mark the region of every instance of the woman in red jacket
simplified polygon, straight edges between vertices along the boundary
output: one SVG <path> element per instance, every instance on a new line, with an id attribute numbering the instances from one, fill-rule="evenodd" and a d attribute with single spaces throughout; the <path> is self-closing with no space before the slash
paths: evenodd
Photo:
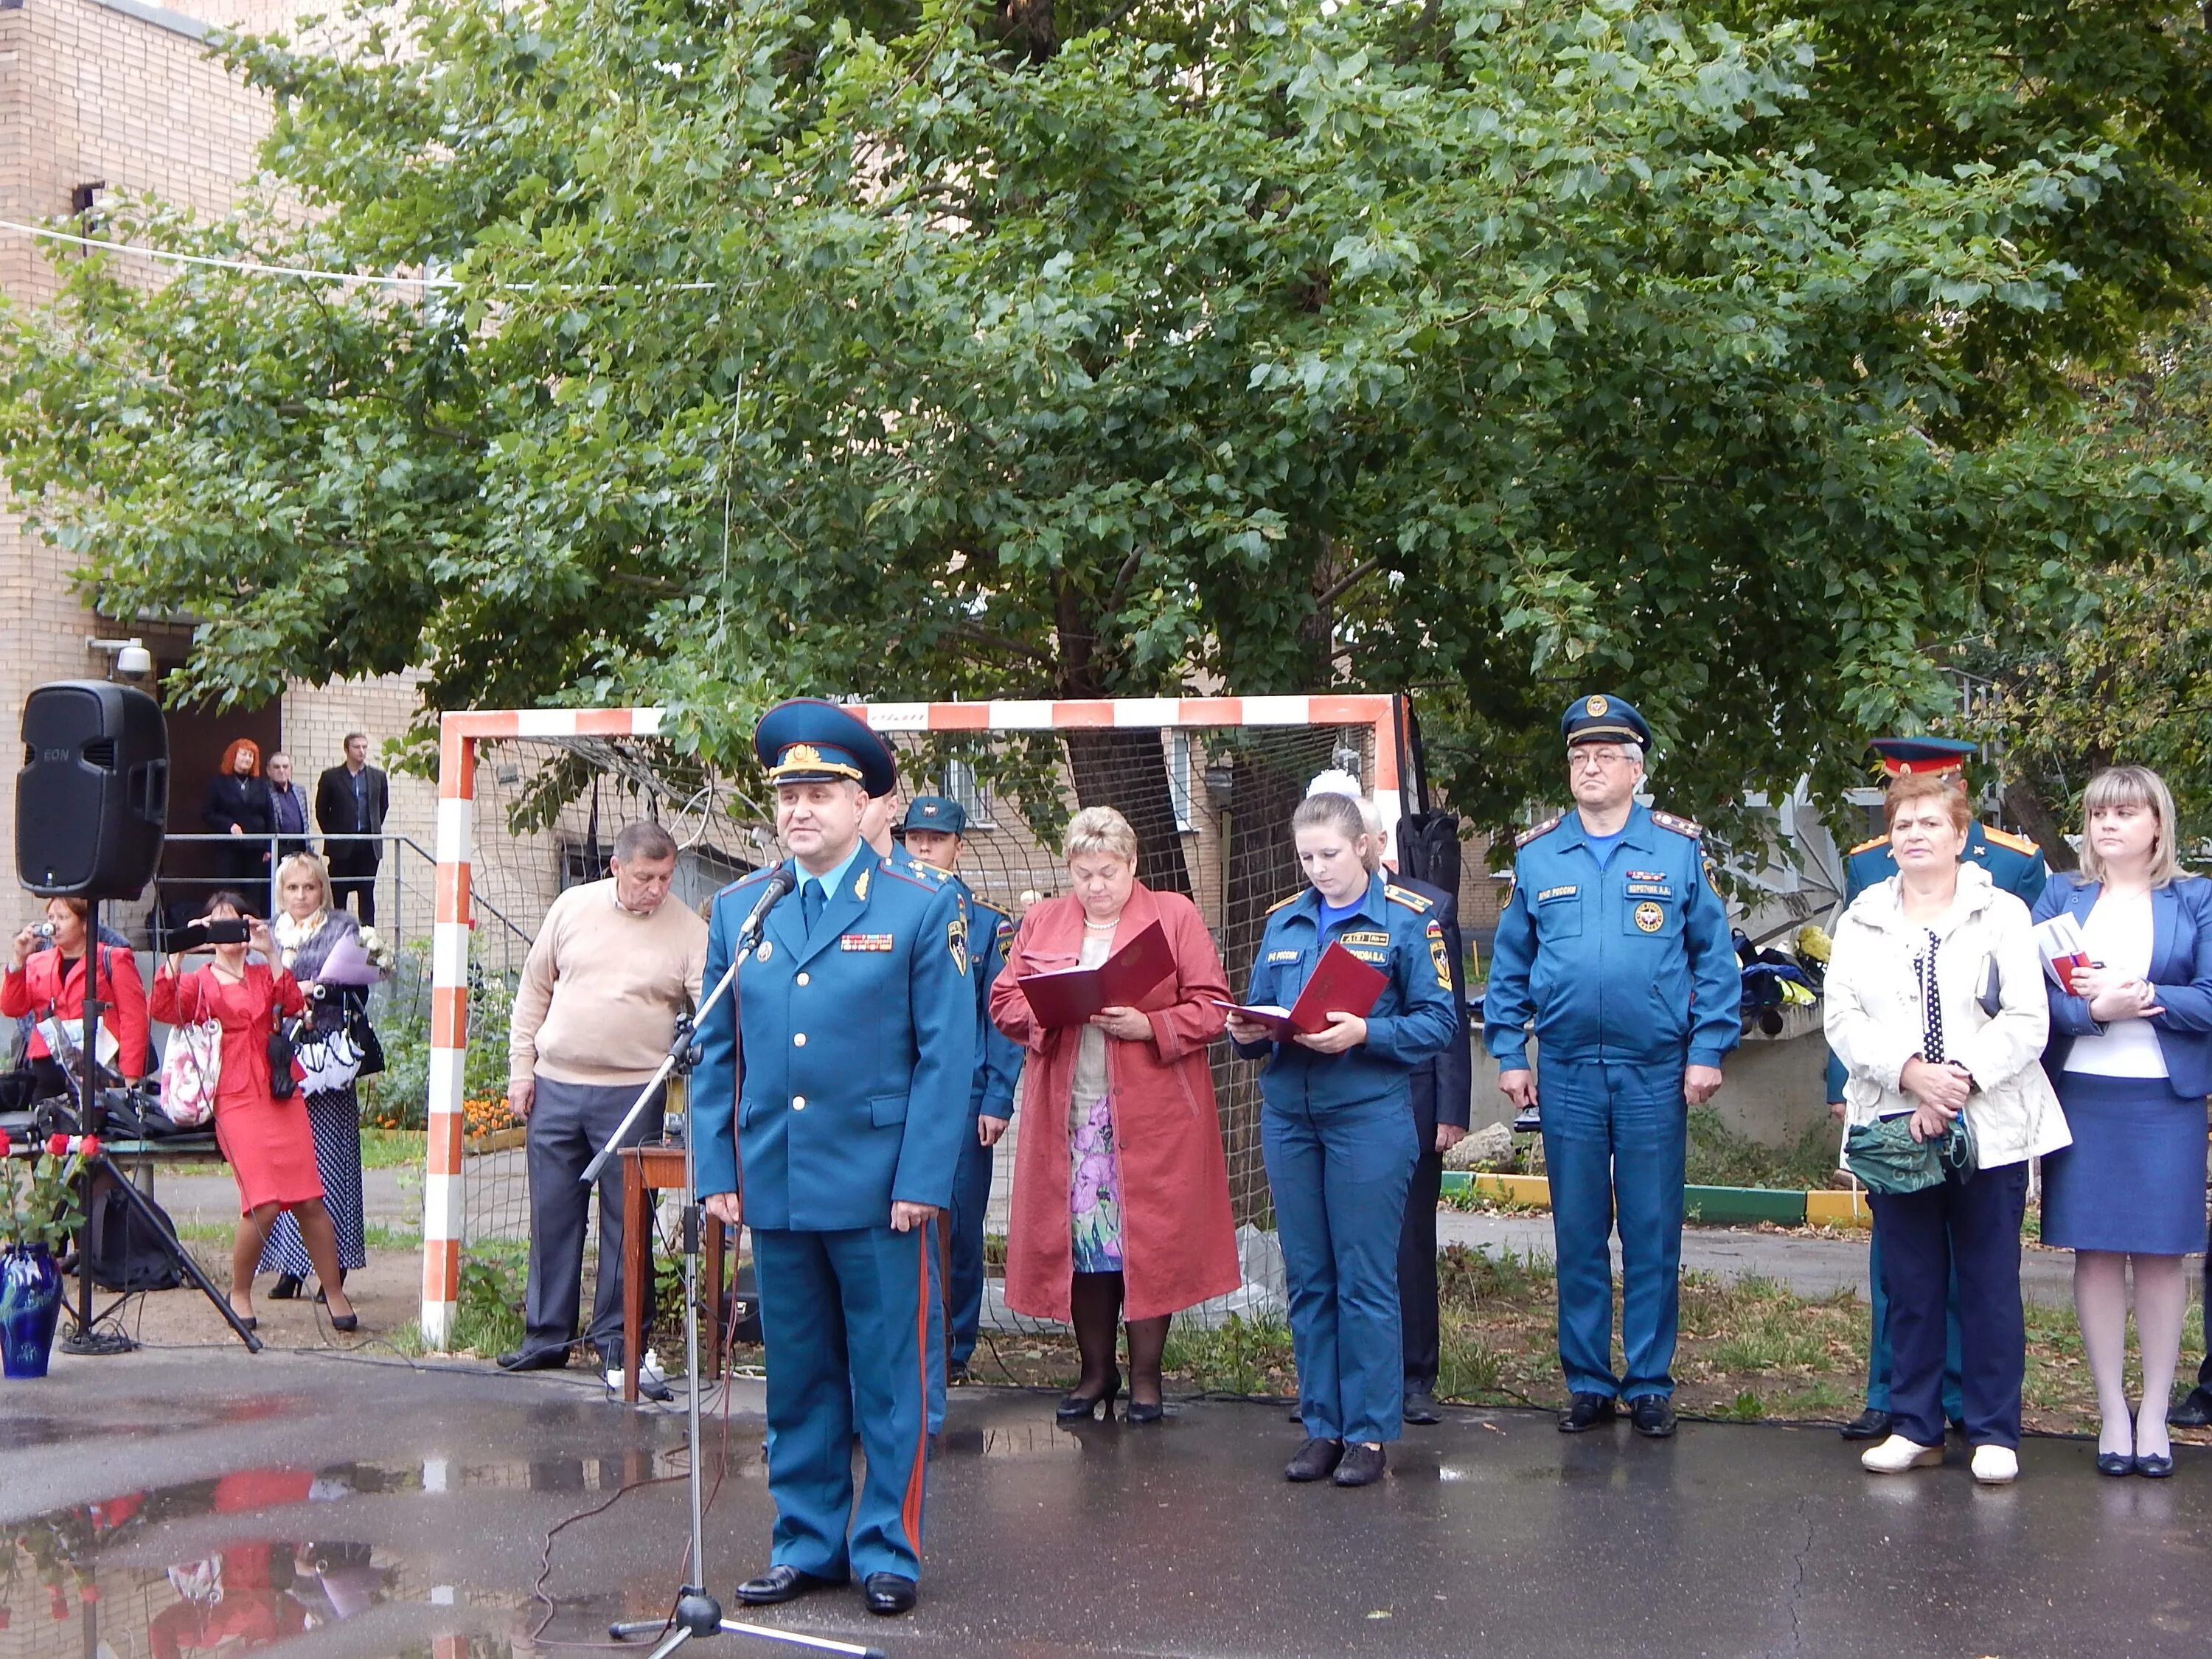
<path id="1" fill-rule="evenodd" d="M 89 905 L 82 899 L 58 897 L 47 901 L 46 914 L 53 949 L 33 954 L 40 932 L 28 926 L 15 938 L 13 962 L 0 981 L 0 1015 L 59 1019 L 76 1044 L 81 1046 Z M 127 1082 L 136 1083 L 147 1069 L 149 1027 L 146 993 L 131 949 L 103 944 L 97 951 L 96 997 L 101 1006 L 100 1024 L 119 1045 L 114 1067 Z M 38 1078 L 37 1098 L 71 1092 L 42 1034 L 33 1029 L 27 1039 L 25 1059 Z"/>
<path id="2" fill-rule="evenodd" d="M 1024 915 L 989 1000 L 994 1024 L 1028 1051 L 1009 1228 L 1006 1300 L 1018 1313 L 1073 1324 L 1083 1369 L 1077 1385 L 1057 1408 L 1062 1421 L 1090 1417 L 1103 1401 L 1109 1417 L 1121 1380 L 1115 1364 L 1115 1325 L 1126 1312 L 1130 1363 L 1130 1423 L 1157 1422 L 1162 1415 L 1161 1358 L 1172 1313 L 1237 1288 L 1240 1281 L 1227 1177 L 1206 1045 L 1224 1030 L 1226 975 L 1196 906 L 1180 894 L 1154 892 L 1135 880 L 1136 836 L 1125 817 L 1109 808 L 1091 808 L 1072 819 L 1063 845 L 1074 891 L 1036 904 Z M 1036 1023 L 1018 981 L 1037 972 L 1096 965 L 1158 921 L 1173 953 L 1175 970 L 1133 1006 L 1105 1008 L 1083 1025 L 1048 1028 Z"/>
<path id="3" fill-rule="evenodd" d="M 214 945 L 212 963 L 180 975 L 181 956 L 172 954 L 153 982 L 152 1017 L 172 1025 L 218 1020 L 222 1029 L 220 1070 L 216 1090 L 216 1133 L 240 1188 L 242 1218 L 234 1243 L 230 1304 L 249 1329 L 256 1324 L 252 1301 L 252 1279 L 267 1233 L 280 1212 L 293 1212 L 337 1330 L 354 1331 L 358 1320 L 343 1290 L 332 1225 L 325 1207 L 306 1104 L 296 1091 L 283 1102 L 273 1097 L 267 1044 L 280 1017 L 299 1013 L 305 1000 L 288 969 L 270 965 L 277 952 L 266 923 L 254 917 L 249 943 Z M 203 920 L 241 919 L 246 908 L 238 895 L 226 891 L 216 894 Z M 249 948 L 264 959 L 249 960 Z"/>

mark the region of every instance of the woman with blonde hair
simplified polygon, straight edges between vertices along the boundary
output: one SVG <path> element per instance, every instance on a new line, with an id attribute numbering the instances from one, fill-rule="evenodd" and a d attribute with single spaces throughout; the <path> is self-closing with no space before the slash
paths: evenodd
<path id="1" fill-rule="evenodd" d="M 331 908 L 330 878 L 322 859 L 304 851 L 286 859 L 277 871 L 278 913 L 271 931 L 280 965 L 290 971 L 307 1000 L 297 1048 L 306 1075 L 301 1084 L 326 1210 L 336 1237 L 340 1284 L 349 1271 L 366 1266 L 357 1082 L 367 1032 L 366 987 L 321 983 L 319 975 L 336 947 L 358 933 L 351 915 Z M 257 1270 L 279 1275 L 269 1293 L 273 1300 L 296 1297 L 313 1265 L 295 1218 L 288 1212 L 276 1217 L 260 1254 Z M 327 1285 L 319 1287 L 318 1300 L 327 1297 Z"/>
<path id="2" fill-rule="evenodd" d="M 1240 1281 L 1225 1164 L 1206 1046 L 1223 1030 L 1226 975 L 1196 905 L 1182 894 L 1154 891 L 1136 879 L 1136 835 L 1119 811 L 1095 806 L 1073 816 L 1062 844 L 1073 891 L 1036 904 L 1024 916 L 990 995 L 990 1016 L 1000 1030 L 1027 1049 L 1009 1231 L 1006 1297 L 1017 1313 L 1073 1324 L 1082 1372 L 1055 1413 L 1062 1422 L 1110 1413 L 1121 1381 L 1115 1362 L 1116 1322 L 1127 1316 L 1131 1424 L 1162 1418 L 1162 1354 L 1172 1313 L 1235 1289 Z M 1173 970 L 1132 1006 L 1105 1007 L 1081 1025 L 1048 1027 L 1036 1018 L 1020 981 L 1041 972 L 1097 965 L 1157 922 L 1173 957 Z"/>
<path id="3" fill-rule="evenodd" d="M 2212 1090 L 2212 882 L 2183 874 L 2177 860 L 2173 799 L 2157 773 L 2124 765 L 2097 772 L 2084 791 L 2081 872 L 2054 874 L 2034 910 L 2038 921 L 2065 915 L 2078 927 L 2091 964 L 2073 973 L 2070 991 L 2046 975 L 2051 1036 L 2043 1060 L 2064 1105 L 2075 1144 L 2045 1159 L 2042 1241 L 2074 1250 L 2076 1312 L 2102 1417 L 2096 1465 L 2104 1474 L 2167 1478 L 2173 1469 L 2166 1415 L 2188 1294 L 2184 1258 L 2204 1241 L 2206 1097 Z M 2143 1374 L 2141 1409 L 2130 1414 L 2124 1386 L 2130 1266 Z"/>

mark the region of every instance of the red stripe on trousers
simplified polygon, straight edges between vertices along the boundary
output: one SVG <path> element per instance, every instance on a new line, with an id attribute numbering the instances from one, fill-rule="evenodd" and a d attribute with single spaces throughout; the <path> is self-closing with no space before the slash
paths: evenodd
<path id="1" fill-rule="evenodd" d="M 920 1567 L 921 1518 L 928 1437 L 927 1412 L 929 1350 L 927 1336 L 930 1310 L 928 1229 L 926 1224 L 915 1229 L 920 1281 L 917 1304 L 918 1376 L 921 1411 L 918 1439 L 902 1507 L 902 1521 Z"/>

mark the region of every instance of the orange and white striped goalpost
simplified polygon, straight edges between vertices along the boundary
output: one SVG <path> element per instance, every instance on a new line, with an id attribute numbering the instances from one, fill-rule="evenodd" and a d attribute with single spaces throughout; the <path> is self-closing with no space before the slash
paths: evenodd
<path id="1" fill-rule="evenodd" d="M 427 1347 L 442 1350 L 450 1340 L 458 1308 L 465 1219 L 464 1145 L 464 1064 L 467 1036 L 473 810 L 478 744 L 500 739 L 657 736 L 664 716 L 658 708 L 451 712 L 441 717 L 432 968 L 432 1017 L 428 1087 L 421 1336 Z M 1382 693 L 1343 695 L 856 704 L 850 710 L 884 733 L 1006 732 L 1115 728 L 1338 726 L 1368 728 L 1375 738 L 1371 795 L 1386 834 L 1393 831 L 1403 811 L 1397 698 Z"/>

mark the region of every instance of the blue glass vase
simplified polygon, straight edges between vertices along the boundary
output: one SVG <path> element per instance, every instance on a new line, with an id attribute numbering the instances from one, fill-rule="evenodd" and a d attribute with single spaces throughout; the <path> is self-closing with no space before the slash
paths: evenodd
<path id="1" fill-rule="evenodd" d="M 43 1243 L 0 1249 L 0 1374 L 9 1379 L 40 1378 L 46 1376 L 61 1304 L 63 1283 L 48 1247 Z"/>

